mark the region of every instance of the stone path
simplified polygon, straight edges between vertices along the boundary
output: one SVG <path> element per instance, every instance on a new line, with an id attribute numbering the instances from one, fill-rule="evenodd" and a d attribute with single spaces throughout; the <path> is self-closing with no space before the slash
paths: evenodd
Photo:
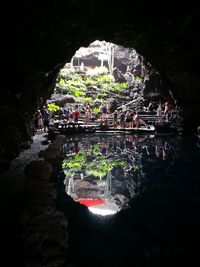
<path id="1" fill-rule="evenodd" d="M 33 137 L 33 141 L 29 149 L 27 149 L 21 152 L 19 156 L 12 161 L 10 167 L 8 171 L 1 174 L 0 177 L 0 198 L 3 202 L 8 200 L 9 196 L 12 199 L 22 192 L 25 178 L 24 176 L 24 172 L 25 168 L 31 161 L 39 159 L 38 155 L 40 151 L 46 149 L 49 145 L 47 141 L 47 133 L 41 132 L 36 132 L 36 133 Z"/>
<path id="2" fill-rule="evenodd" d="M 25 267 L 24 249 L 24 245 L 22 242 L 21 236 L 22 226 L 20 220 L 20 216 L 22 209 L 22 207 L 26 202 L 23 197 L 24 190 L 25 186 L 25 167 L 33 160 L 39 159 L 38 155 L 40 151 L 46 149 L 49 143 L 43 144 L 46 140 L 47 143 L 46 133 L 41 133 L 37 132 L 33 137 L 33 141 L 29 149 L 22 151 L 19 156 L 12 161 L 9 170 L 5 172 L 0 175 L 0 208 L 1 212 L 0 229 L 0 249 L 2 253 L 1 261 L 5 263 L 4 267 L 5 266 L 11 266 L 13 267 L 18 266 Z"/>

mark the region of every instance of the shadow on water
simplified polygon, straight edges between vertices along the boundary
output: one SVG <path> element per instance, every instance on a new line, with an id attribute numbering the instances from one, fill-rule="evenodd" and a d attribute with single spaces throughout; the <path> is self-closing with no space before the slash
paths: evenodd
<path id="1" fill-rule="evenodd" d="M 140 156 L 140 168 L 142 176 L 139 185 L 134 187 L 135 194 L 132 198 L 129 190 L 129 196 L 128 206 L 113 215 L 102 216 L 91 213 L 86 206 L 80 204 L 66 193 L 66 188 L 63 182 L 65 178 L 64 172 L 61 172 L 57 182 L 58 193 L 57 202 L 58 208 L 64 212 L 69 222 L 69 250 L 70 260 L 78 266 L 194 266 L 195 261 L 199 262 L 198 251 L 198 245 L 200 234 L 200 178 L 199 174 L 200 152 L 196 138 L 187 136 L 183 137 L 164 138 L 148 137 L 137 143 Z M 133 152 L 133 147 L 134 139 L 129 136 L 124 136 L 120 139 L 120 143 L 126 143 L 126 148 Z M 110 139 L 104 136 L 109 144 L 114 138 Z M 84 140 L 80 139 L 80 144 L 84 144 Z"/>

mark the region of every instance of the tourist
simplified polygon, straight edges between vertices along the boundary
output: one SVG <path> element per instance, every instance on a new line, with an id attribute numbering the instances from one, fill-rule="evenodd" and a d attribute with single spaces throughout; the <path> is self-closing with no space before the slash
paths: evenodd
<path id="1" fill-rule="evenodd" d="M 107 129 L 109 127 L 108 124 L 108 120 L 106 116 L 102 115 L 100 117 L 100 125 L 99 123 L 100 128 L 105 129 Z"/>
<path id="2" fill-rule="evenodd" d="M 169 118 L 171 111 L 171 106 L 169 102 L 167 102 L 169 101 L 165 102 L 164 107 L 164 113 L 166 122 L 170 121 L 169 120 Z"/>
<path id="3" fill-rule="evenodd" d="M 38 109 L 37 112 L 38 126 L 38 128 L 37 129 L 42 131 L 43 129 L 43 125 L 44 127 L 43 122 L 43 120 L 41 111 Z"/>
<path id="4" fill-rule="evenodd" d="M 134 118 L 136 128 L 139 128 L 140 124 L 140 118 L 138 112 L 136 112 L 136 114 Z"/>
<path id="5" fill-rule="evenodd" d="M 130 119 L 130 113 L 131 112 L 127 111 L 125 117 L 126 127 L 128 128 L 129 127 Z"/>
<path id="6" fill-rule="evenodd" d="M 73 107 L 74 106 L 70 105 L 69 110 L 69 123 L 72 123 L 74 110 L 73 111 Z"/>
<path id="7" fill-rule="evenodd" d="M 157 109 L 156 113 L 158 122 L 162 122 L 162 114 L 163 110 L 162 112 L 162 106 L 161 102 L 160 102 Z"/>
<path id="8" fill-rule="evenodd" d="M 129 115 L 130 119 L 129 126 L 131 128 L 133 128 L 134 122 L 134 114 L 132 110 Z"/>
<path id="9" fill-rule="evenodd" d="M 88 103 L 86 103 L 85 108 L 86 109 L 91 113 L 91 105 Z"/>
<path id="10" fill-rule="evenodd" d="M 106 118 L 107 114 L 107 109 L 106 105 L 103 105 L 102 108 L 102 112 L 103 116 L 105 116 Z"/>
<path id="11" fill-rule="evenodd" d="M 65 109 L 64 112 L 67 125 L 68 124 L 70 120 L 70 110 L 68 107 L 66 111 Z"/>
<path id="12" fill-rule="evenodd" d="M 113 127 L 116 128 L 118 127 L 118 112 L 116 109 L 113 114 Z"/>
<path id="13" fill-rule="evenodd" d="M 125 127 L 125 112 L 121 112 L 120 115 L 120 127 L 123 128 Z"/>
<path id="14" fill-rule="evenodd" d="M 50 115 L 47 109 L 44 109 L 43 113 L 43 117 L 44 131 L 47 132 L 48 131 L 49 123 Z"/>
<path id="15" fill-rule="evenodd" d="M 106 105 L 107 113 L 108 114 L 112 113 L 111 112 L 110 109 L 111 111 L 111 105 L 109 101 Z"/>
<path id="16" fill-rule="evenodd" d="M 34 122 L 34 131 L 37 131 L 38 127 L 38 114 L 37 110 L 34 114 L 33 118 Z"/>
<path id="17" fill-rule="evenodd" d="M 73 111 L 73 115 L 74 123 L 78 123 L 79 116 L 79 112 L 77 108 L 76 108 L 74 112 Z"/>
<path id="18" fill-rule="evenodd" d="M 87 126 L 88 126 L 90 118 L 91 118 L 91 114 L 89 110 L 87 109 L 85 110 L 84 119 L 84 125 Z"/>

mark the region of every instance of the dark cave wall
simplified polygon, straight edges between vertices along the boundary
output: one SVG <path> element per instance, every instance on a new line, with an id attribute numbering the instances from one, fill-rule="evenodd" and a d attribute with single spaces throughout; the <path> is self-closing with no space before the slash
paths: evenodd
<path id="1" fill-rule="evenodd" d="M 194 129 L 200 124 L 198 104 L 200 100 L 199 93 L 200 83 L 199 76 L 199 44 L 198 35 L 200 31 L 199 8 L 194 4 L 183 3 L 179 6 L 161 3 L 156 3 L 141 1 L 132 2 L 133 8 L 129 1 L 117 2 L 69 0 L 51 0 L 47 1 L 33 1 L 21 2 L 17 1 L 5 3 L 3 15 L 4 37 L 4 57 L 2 63 L 5 72 L 2 74 L 3 84 L 0 113 L 4 128 L 1 132 L 1 144 L 0 157 L 4 165 L 7 166 L 7 162 L 19 152 L 22 142 L 27 141 L 32 133 L 31 121 L 33 113 L 36 107 L 36 103 L 39 95 L 46 97 L 52 92 L 56 74 L 66 61 L 70 60 L 75 51 L 81 46 L 87 46 L 96 39 L 105 40 L 128 47 L 133 47 L 160 72 L 163 80 L 172 92 L 177 101 L 184 109 L 184 123 L 187 128 Z M 14 133 L 9 136 L 7 132 Z"/>

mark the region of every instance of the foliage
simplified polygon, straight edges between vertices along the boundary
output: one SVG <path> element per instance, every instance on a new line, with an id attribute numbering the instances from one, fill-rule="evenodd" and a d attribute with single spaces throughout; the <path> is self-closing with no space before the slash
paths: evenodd
<path id="1" fill-rule="evenodd" d="M 83 97 L 83 100 L 84 104 L 89 103 L 89 104 L 93 102 L 93 98 L 91 97 Z"/>
<path id="2" fill-rule="evenodd" d="M 59 106 L 52 103 L 49 103 L 47 106 L 49 111 L 51 112 L 55 112 L 61 108 Z"/>
<path id="3" fill-rule="evenodd" d="M 89 101 L 85 99 L 88 89 L 95 90 L 95 88 L 103 91 L 102 92 L 98 94 L 97 98 L 106 98 L 108 95 L 109 91 L 115 92 L 119 92 L 124 90 L 124 89 L 128 88 L 128 83 L 118 83 L 114 82 L 114 79 L 112 75 L 108 74 L 108 70 L 105 68 L 102 69 L 97 67 L 92 70 L 92 69 L 85 74 L 85 76 L 79 75 L 74 69 L 68 68 L 61 69 L 59 74 L 58 77 L 58 81 L 55 88 L 55 92 L 66 93 L 71 94 L 76 97 L 81 97 L 83 102 L 87 103 L 85 102 L 91 103 L 92 99 L 90 97 Z M 102 103 L 102 99 L 101 101 L 98 101 L 98 103 Z"/>
<path id="4" fill-rule="evenodd" d="M 100 108 L 96 107 L 92 110 L 95 114 L 101 113 L 100 112 Z"/>
<path id="5" fill-rule="evenodd" d="M 135 80 L 137 83 L 141 83 L 142 82 L 142 78 L 140 76 L 136 76 L 135 79 Z"/>

